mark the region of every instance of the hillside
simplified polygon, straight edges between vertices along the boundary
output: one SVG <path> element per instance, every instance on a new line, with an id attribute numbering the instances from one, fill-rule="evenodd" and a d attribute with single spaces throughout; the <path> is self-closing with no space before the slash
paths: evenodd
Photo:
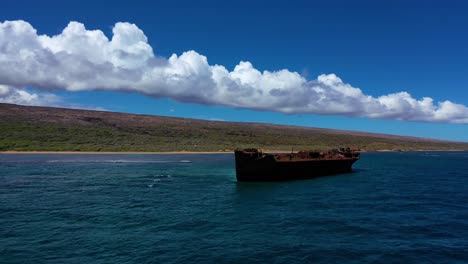
<path id="1" fill-rule="evenodd" d="M 192 119 L 96 111 L 0 104 L 0 151 L 14 150 L 19 151 L 180 151 L 229 151 L 236 148 L 253 147 L 275 150 L 306 149 L 325 149 L 346 146 L 369 151 L 382 150 L 468 150 L 468 143 L 453 142 L 428 139 L 361 132 L 254 123 L 211 121 Z"/>

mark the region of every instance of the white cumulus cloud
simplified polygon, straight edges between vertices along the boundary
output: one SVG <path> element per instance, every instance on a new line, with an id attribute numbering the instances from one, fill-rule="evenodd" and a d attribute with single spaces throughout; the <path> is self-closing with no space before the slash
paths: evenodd
<path id="1" fill-rule="evenodd" d="M 57 105 L 61 102 L 61 98 L 51 93 L 44 92 L 40 93 L 36 93 L 28 91 L 23 89 L 19 89 L 5 85 L 0 85 L 0 103 L 5 103 L 25 105 L 44 106 L 53 106 Z"/>
<path id="2" fill-rule="evenodd" d="M 90 105 L 85 105 L 73 103 L 66 102 L 63 98 L 55 94 L 49 92 L 43 91 L 35 91 L 31 89 L 23 89 L 15 87 L 0 84 L 0 103 L 17 104 L 22 105 L 39 106 L 58 107 L 62 107 L 76 109 L 81 109 L 96 110 L 105 111 L 106 109 L 102 107 L 98 107 Z"/>
<path id="3" fill-rule="evenodd" d="M 413 121 L 460 123 L 468 124 L 468 107 L 448 101 L 436 102 L 431 98 L 414 99 L 407 91 L 374 97 L 364 94 L 362 90 L 344 82 L 334 74 L 323 74 L 312 80 L 308 80 L 299 74 L 285 69 L 276 71 L 260 71 L 247 61 L 242 61 L 231 71 L 220 65 L 210 65 L 206 57 L 192 50 L 178 55 L 174 54 L 167 59 L 156 56 L 143 31 L 133 24 L 119 22 L 114 25 L 111 40 L 100 30 L 88 30 L 82 23 L 72 22 L 59 34 L 54 36 L 38 35 L 36 29 L 26 21 L 18 20 L 0 23 L 0 84 L 8 88 L 0 88 L 0 100 L 21 102 L 10 98 L 27 98 L 27 94 L 17 95 L 21 92 L 27 92 L 20 87 L 34 87 L 40 89 L 64 89 L 70 91 L 95 90 L 133 91 L 156 97 L 166 97 L 182 102 L 188 102 L 296 114 L 327 114 Z M 2 95 L 2 89 L 9 89 L 9 95 Z"/>

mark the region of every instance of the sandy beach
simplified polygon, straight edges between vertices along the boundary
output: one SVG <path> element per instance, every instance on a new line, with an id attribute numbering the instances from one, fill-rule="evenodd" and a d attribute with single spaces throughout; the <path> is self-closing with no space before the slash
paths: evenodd
<path id="1" fill-rule="evenodd" d="M 99 154 L 105 155 L 114 154 L 130 155 L 135 154 L 135 155 L 156 154 L 227 154 L 235 152 L 233 150 L 231 151 L 176 151 L 152 152 L 115 152 L 103 151 L 99 152 L 95 151 L 0 151 L 0 154 L 88 154 L 92 155 Z M 383 149 L 381 150 L 372 150 L 374 151 L 363 150 L 359 151 L 364 153 L 381 152 L 450 152 L 467 151 L 465 150 L 458 150 L 456 149 L 448 150 L 401 150 L 403 151 L 394 150 Z M 261 151 L 268 153 L 290 153 L 290 151 L 282 150 L 275 150 L 261 149 Z"/>
<path id="2" fill-rule="evenodd" d="M 127 154 L 125 155 L 134 154 L 139 154 L 137 155 L 144 154 L 215 154 L 230 153 L 234 153 L 231 151 L 222 151 L 214 152 L 216 151 L 206 152 L 183 151 L 163 152 L 108 152 L 102 151 L 104 152 L 82 151 L 0 151 L 0 154 L 94 154 Z"/>

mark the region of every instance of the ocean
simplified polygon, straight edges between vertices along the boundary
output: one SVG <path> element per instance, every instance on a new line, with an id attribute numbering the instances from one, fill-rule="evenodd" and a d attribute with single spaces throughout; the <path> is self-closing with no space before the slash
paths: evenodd
<path id="1" fill-rule="evenodd" d="M 468 152 L 401 152 L 397 153 L 363 153 L 352 173 L 298 181 L 265 183 L 237 183 L 235 177 L 234 156 L 230 154 L 124 155 L 104 155 L 0 154 L 0 263 L 269 263 L 468 263 Z"/>

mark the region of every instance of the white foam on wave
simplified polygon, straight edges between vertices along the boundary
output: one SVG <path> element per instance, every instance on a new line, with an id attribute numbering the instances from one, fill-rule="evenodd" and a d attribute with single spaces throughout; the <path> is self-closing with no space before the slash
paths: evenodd
<path id="1" fill-rule="evenodd" d="M 173 177 L 169 174 L 158 174 L 154 176 L 157 178 L 171 178 Z"/>
<path id="2" fill-rule="evenodd" d="M 156 178 L 152 179 L 152 183 L 148 185 L 148 187 L 153 188 L 154 184 L 156 184 L 163 181 L 169 180 L 169 179 L 173 177 L 169 174 L 158 174 L 154 176 Z"/>

